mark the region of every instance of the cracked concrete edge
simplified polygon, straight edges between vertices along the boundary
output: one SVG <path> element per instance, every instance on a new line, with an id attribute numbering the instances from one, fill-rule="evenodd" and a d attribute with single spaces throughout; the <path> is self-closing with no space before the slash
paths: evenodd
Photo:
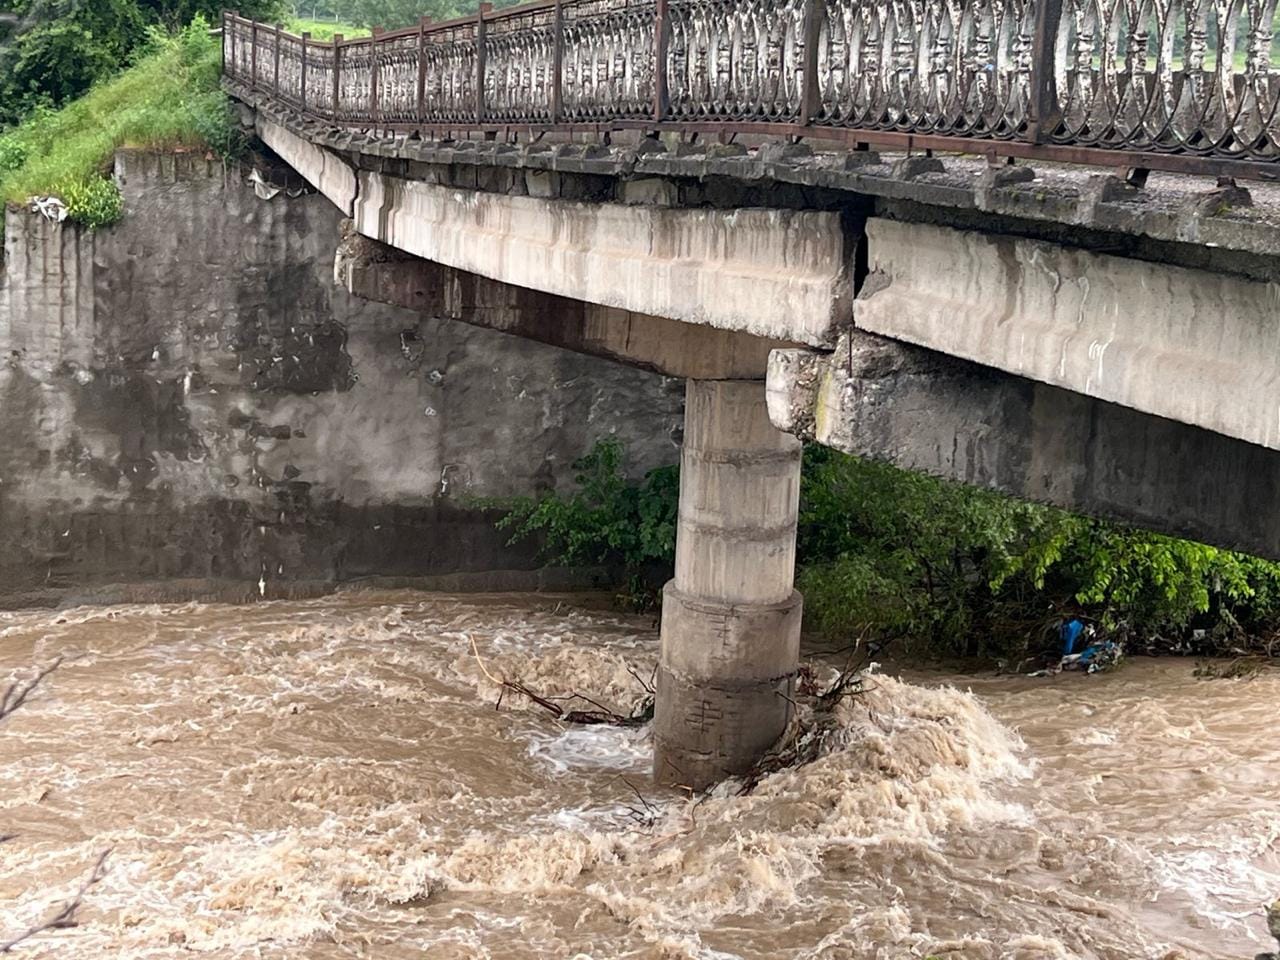
<path id="1" fill-rule="evenodd" d="M 540 143 L 518 145 L 495 141 L 425 141 L 407 135 L 385 136 L 334 127 L 287 110 L 264 95 L 224 79 L 224 86 L 234 98 L 318 146 L 360 157 L 447 166 L 470 165 L 559 172 L 625 179 L 640 176 L 699 180 L 725 178 L 746 184 L 776 182 L 959 211 L 977 211 L 1023 220 L 1271 256 L 1280 255 L 1280 188 L 1264 184 L 1224 189 L 1208 178 L 1181 178 L 1177 189 L 1157 183 L 1140 189 L 1098 169 L 1052 165 L 1008 167 L 1033 173 L 992 175 L 986 159 L 970 157 L 906 157 L 871 152 L 815 153 L 804 144 L 786 145 L 802 149 L 779 150 L 774 143 L 751 150 L 739 144 L 677 145 L 672 150 L 652 138 L 628 145 Z"/>

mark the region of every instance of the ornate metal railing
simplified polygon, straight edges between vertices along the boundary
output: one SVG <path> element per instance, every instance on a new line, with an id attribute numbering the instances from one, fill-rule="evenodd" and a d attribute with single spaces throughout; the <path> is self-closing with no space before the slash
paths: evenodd
<path id="1" fill-rule="evenodd" d="M 1278 0 L 554 0 L 495 11 L 486 3 L 474 17 L 323 43 L 229 13 L 224 15 L 224 72 L 232 81 L 275 98 L 303 114 L 341 126 L 439 133 L 630 127 L 817 137 L 866 144 L 1280 179 L 1280 61 L 1272 38 Z"/>

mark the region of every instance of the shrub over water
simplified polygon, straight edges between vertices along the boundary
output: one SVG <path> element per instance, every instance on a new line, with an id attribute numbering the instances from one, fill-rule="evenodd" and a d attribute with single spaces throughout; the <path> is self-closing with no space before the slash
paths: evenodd
<path id="1" fill-rule="evenodd" d="M 897 641 L 918 653 L 1017 657 L 1050 636 L 1065 611 L 1094 619 L 1104 632 L 1123 635 L 1141 649 L 1220 652 L 1272 634 L 1280 618 L 1280 565 L 1224 550 L 1083 517 L 811 446 L 805 451 L 798 536 L 798 584 L 804 594 L 808 627 L 835 636 L 867 635 Z M 509 501 L 504 525 L 518 538 L 542 535 L 548 559 L 569 564 L 606 562 L 623 565 L 634 584 L 652 563 L 673 564 L 679 468 L 666 466 L 637 481 L 626 479 L 622 446 L 610 438 L 578 462 L 577 490 L 568 495 Z"/>
<path id="2" fill-rule="evenodd" d="M 672 465 L 651 471 L 639 481 L 631 481 L 624 470 L 624 450 L 619 440 L 610 436 L 574 463 L 576 491 L 564 497 L 520 498 L 498 502 L 509 511 L 498 526 L 513 531 L 512 542 L 537 535 L 544 538 L 544 555 L 565 566 L 605 564 L 624 568 L 630 598 L 634 606 L 647 607 L 655 597 L 648 573 L 652 565 L 670 565 L 674 557 L 678 493 L 678 468 Z"/>

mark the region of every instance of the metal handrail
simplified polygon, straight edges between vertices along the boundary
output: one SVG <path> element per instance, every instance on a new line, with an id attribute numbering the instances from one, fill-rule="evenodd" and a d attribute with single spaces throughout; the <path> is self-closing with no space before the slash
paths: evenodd
<path id="1" fill-rule="evenodd" d="M 797 136 L 909 150 L 940 150 L 1225 176 L 1280 179 L 1280 70 L 1272 67 L 1274 0 L 904 0 L 540 0 L 496 11 L 486 2 L 475 15 L 352 39 L 319 41 L 227 12 L 223 17 L 224 72 L 232 81 L 332 125 L 430 135 L 622 128 Z"/>

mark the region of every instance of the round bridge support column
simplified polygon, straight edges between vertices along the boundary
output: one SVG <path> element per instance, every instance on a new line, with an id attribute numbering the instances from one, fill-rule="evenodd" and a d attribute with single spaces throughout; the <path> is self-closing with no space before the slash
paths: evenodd
<path id="1" fill-rule="evenodd" d="M 802 602 L 793 584 L 801 447 L 798 440 L 773 428 L 768 417 L 762 381 L 687 381 L 675 574 L 664 590 L 655 721 L 655 779 L 697 789 L 746 770 L 776 741 L 788 722 L 798 657 Z"/>

